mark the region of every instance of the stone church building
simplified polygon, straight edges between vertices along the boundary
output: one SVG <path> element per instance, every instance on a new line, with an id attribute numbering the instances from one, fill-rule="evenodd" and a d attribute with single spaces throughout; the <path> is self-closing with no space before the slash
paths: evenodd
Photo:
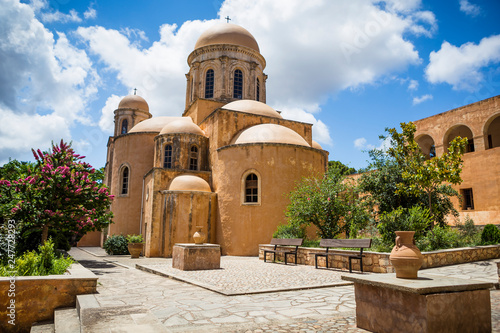
<path id="1" fill-rule="evenodd" d="M 114 113 L 115 131 L 108 143 L 105 182 L 115 197 L 111 207 L 115 222 L 108 227 L 107 234 L 142 234 L 145 239 L 145 255 L 149 257 L 170 257 L 174 243 L 191 243 L 197 226 L 202 226 L 208 242 L 220 244 L 222 253 L 229 255 L 258 255 L 258 244 L 268 243 L 278 225 L 285 222 L 284 210 L 289 201 L 286 196 L 303 177 L 325 173 L 329 154 L 312 140 L 312 125 L 283 118 L 280 113 L 266 104 L 266 62 L 254 37 L 245 29 L 234 24 L 224 23 L 212 27 L 201 35 L 188 58 L 189 71 L 186 75 L 186 90 L 185 109 L 181 117 L 154 117 L 146 101 L 138 95 L 125 96 Z M 78 245 L 98 245 L 101 241 L 99 233 L 87 234 Z"/>

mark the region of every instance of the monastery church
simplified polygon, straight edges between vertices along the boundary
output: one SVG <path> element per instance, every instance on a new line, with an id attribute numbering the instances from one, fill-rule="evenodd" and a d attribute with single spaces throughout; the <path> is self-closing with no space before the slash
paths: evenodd
<path id="1" fill-rule="evenodd" d="M 258 244 L 268 244 L 278 225 L 286 222 L 284 211 L 289 202 L 286 196 L 303 177 L 325 173 L 329 154 L 312 140 L 312 125 L 284 119 L 278 112 L 266 104 L 266 87 L 265 60 L 254 37 L 245 29 L 234 24 L 225 23 L 212 26 L 200 36 L 188 58 L 189 71 L 187 75 L 185 109 L 181 117 L 153 117 L 145 100 L 135 94 L 122 99 L 115 111 L 115 134 L 109 138 L 104 182 L 115 196 L 111 207 L 115 222 L 102 232 L 89 233 L 79 241 L 78 246 L 100 246 L 106 236 L 117 234 L 142 234 L 145 239 L 144 255 L 148 257 L 171 257 L 174 243 L 192 243 L 196 227 L 202 227 L 209 243 L 220 244 L 223 255 L 258 256 Z M 423 152 L 430 158 L 443 154 L 455 136 L 467 137 L 468 143 L 462 173 L 463 183 L 454 187 L 461 195 L 460 199 L 452 199 L 462 221 L 470 216 L 477 225 L 500 224 L 500 95 L 417 121 L 415 137 Z"/>
<path id="2" fill-rule="evenodd" d="M 246 30 L 238 25 L 223 23 L 211 27 L 200 36 L 188 58 L 189 70 L 187 74 L 185 108 L 182 117 L 154 117 L 146 101 L 138 95 L 125 96 L 115 111 L 115 134 L 109 139 L 104 181 L 115 197 L 111 207 L 115 220 L 103 234 L 142 234 L 145 239 L 144 255 L 148 257 L 171 257 L 174 243 L 191 243 L 197 226 L 202 226 L 208 243 L 220 244 L 223 255 L 258 256 L 258 245 L 268 243 L 278 225 L 286 222 L 284 212 L 289 201 L 286 196 L 302 178 L 325 172 L 329 154 L 312 140 L 312 125 L 283 118 L 280 113 L 266 104 L 266 62 L 254 37 Z M 78 245 L 99 245 L 103 241 L 97 232 L 86 235 Z"/>

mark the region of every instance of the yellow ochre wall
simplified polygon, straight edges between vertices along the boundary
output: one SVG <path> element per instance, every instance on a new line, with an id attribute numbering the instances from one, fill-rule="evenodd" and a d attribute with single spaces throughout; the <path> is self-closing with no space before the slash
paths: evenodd
<path id="1" fill-rule="evenodd" d="M 269 243 L 277 226 L 285 222 L 284 210 L 289 201 L 285 195 L 294 189 L 296 182 L 315 173 L 324 173 L 327 159 L 326 152 L 316 149 L 299 146 L 283 144 L 246 144 L 228 146 L 217 151 L 217 163 L 213 165 L 213 189 L 218 195 L 218 214 L 216 230 L 217 235 L 216 240 L 221 246 L 222 254 L 258 256 L 258 244 Z M 244 204 L 242 196 L 242 178 L 248 170 L 255 170 L 260 179 L 260 205 Z"/>
<path id="2" fill-rule="evenodd" d="M 500 225 L 500 147 L 489 148 L 486 134 L 491 123 L 500 116 L 500 95 L 471 104 L 414 122 L 417 128 L 415 135 L 417 141 L 424 135 L 430 136 L 434 141 L 437 156 L 442 155 L 446 149 L 448 133 L 459 126 L 465 126 L 469 128 L 473 136 L 475 151 L 464 154 L 463 159 L 464 163 L 461 175 L 463 182 L 454 188 L 458 191 L 471 188 L 473 192 L 474 210 L 464 210 L 456 198 L 453 203 L 460 213 L 461 222 L 468 214 L 476 224 L 482 225 L 490 223 Z M 493 133 L 495 143 L 500 137 L 500 132 Z"/>

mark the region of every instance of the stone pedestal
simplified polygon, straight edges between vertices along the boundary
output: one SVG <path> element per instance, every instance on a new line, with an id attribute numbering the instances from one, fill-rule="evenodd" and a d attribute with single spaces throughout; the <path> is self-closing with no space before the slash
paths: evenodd
<path id="1" fill-rule="evenodd" d="M 199 244 L 189 243 L 187 244 L 175 244 L 173 247 L 172 260 L 172 267 L 178 269 L 187 271 L 196 270 L 220 269 L 220 245 L 216 244 L 207 244 L 209 243 Z"/>
<path id="2" fill-rule="evenodd" d="M 354 282 L 355 291 L 357 327 L 376 332 L 491 332 L 491 309 L 489 288 L 493 287 L 492 283 L 451 278 L 443 278 L 436 276 L 420 274 L 419 279 L 399 279 L 393 274 L 381 274 L 379 275 L 343 276 L 342 279 Z"/>

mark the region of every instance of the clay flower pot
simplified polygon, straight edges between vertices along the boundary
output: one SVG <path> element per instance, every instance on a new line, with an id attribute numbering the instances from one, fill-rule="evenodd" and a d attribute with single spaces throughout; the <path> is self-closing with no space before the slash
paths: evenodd
<path id="1" fill-rule="evenodd" d="M 417 279 L 418 275 L 417 273 L 423 262 L 423 257 L 419 249 L 414 245 L 414 231 L 396 231 L 396 244 L 390 255 L 390 260 L 396 271 L 396 278 Z"/>
<path id="2" fill-rule="evenodd" d="M 144 243 L 129 243 L 128 246 L 129 253 L 131 254 L 131 258 L 139 258 L 140 253 L 142 252 Z"/>
<path id="3" fill-rule="evenodd" d="M 193 234 L 194 243 L 197 244 L 202 244 L 204 243 L 206 239 L 206 235 L 203 233 L 202 228 L 204 227 L 200 226 L 196 226 L 197 231 Z"/>

